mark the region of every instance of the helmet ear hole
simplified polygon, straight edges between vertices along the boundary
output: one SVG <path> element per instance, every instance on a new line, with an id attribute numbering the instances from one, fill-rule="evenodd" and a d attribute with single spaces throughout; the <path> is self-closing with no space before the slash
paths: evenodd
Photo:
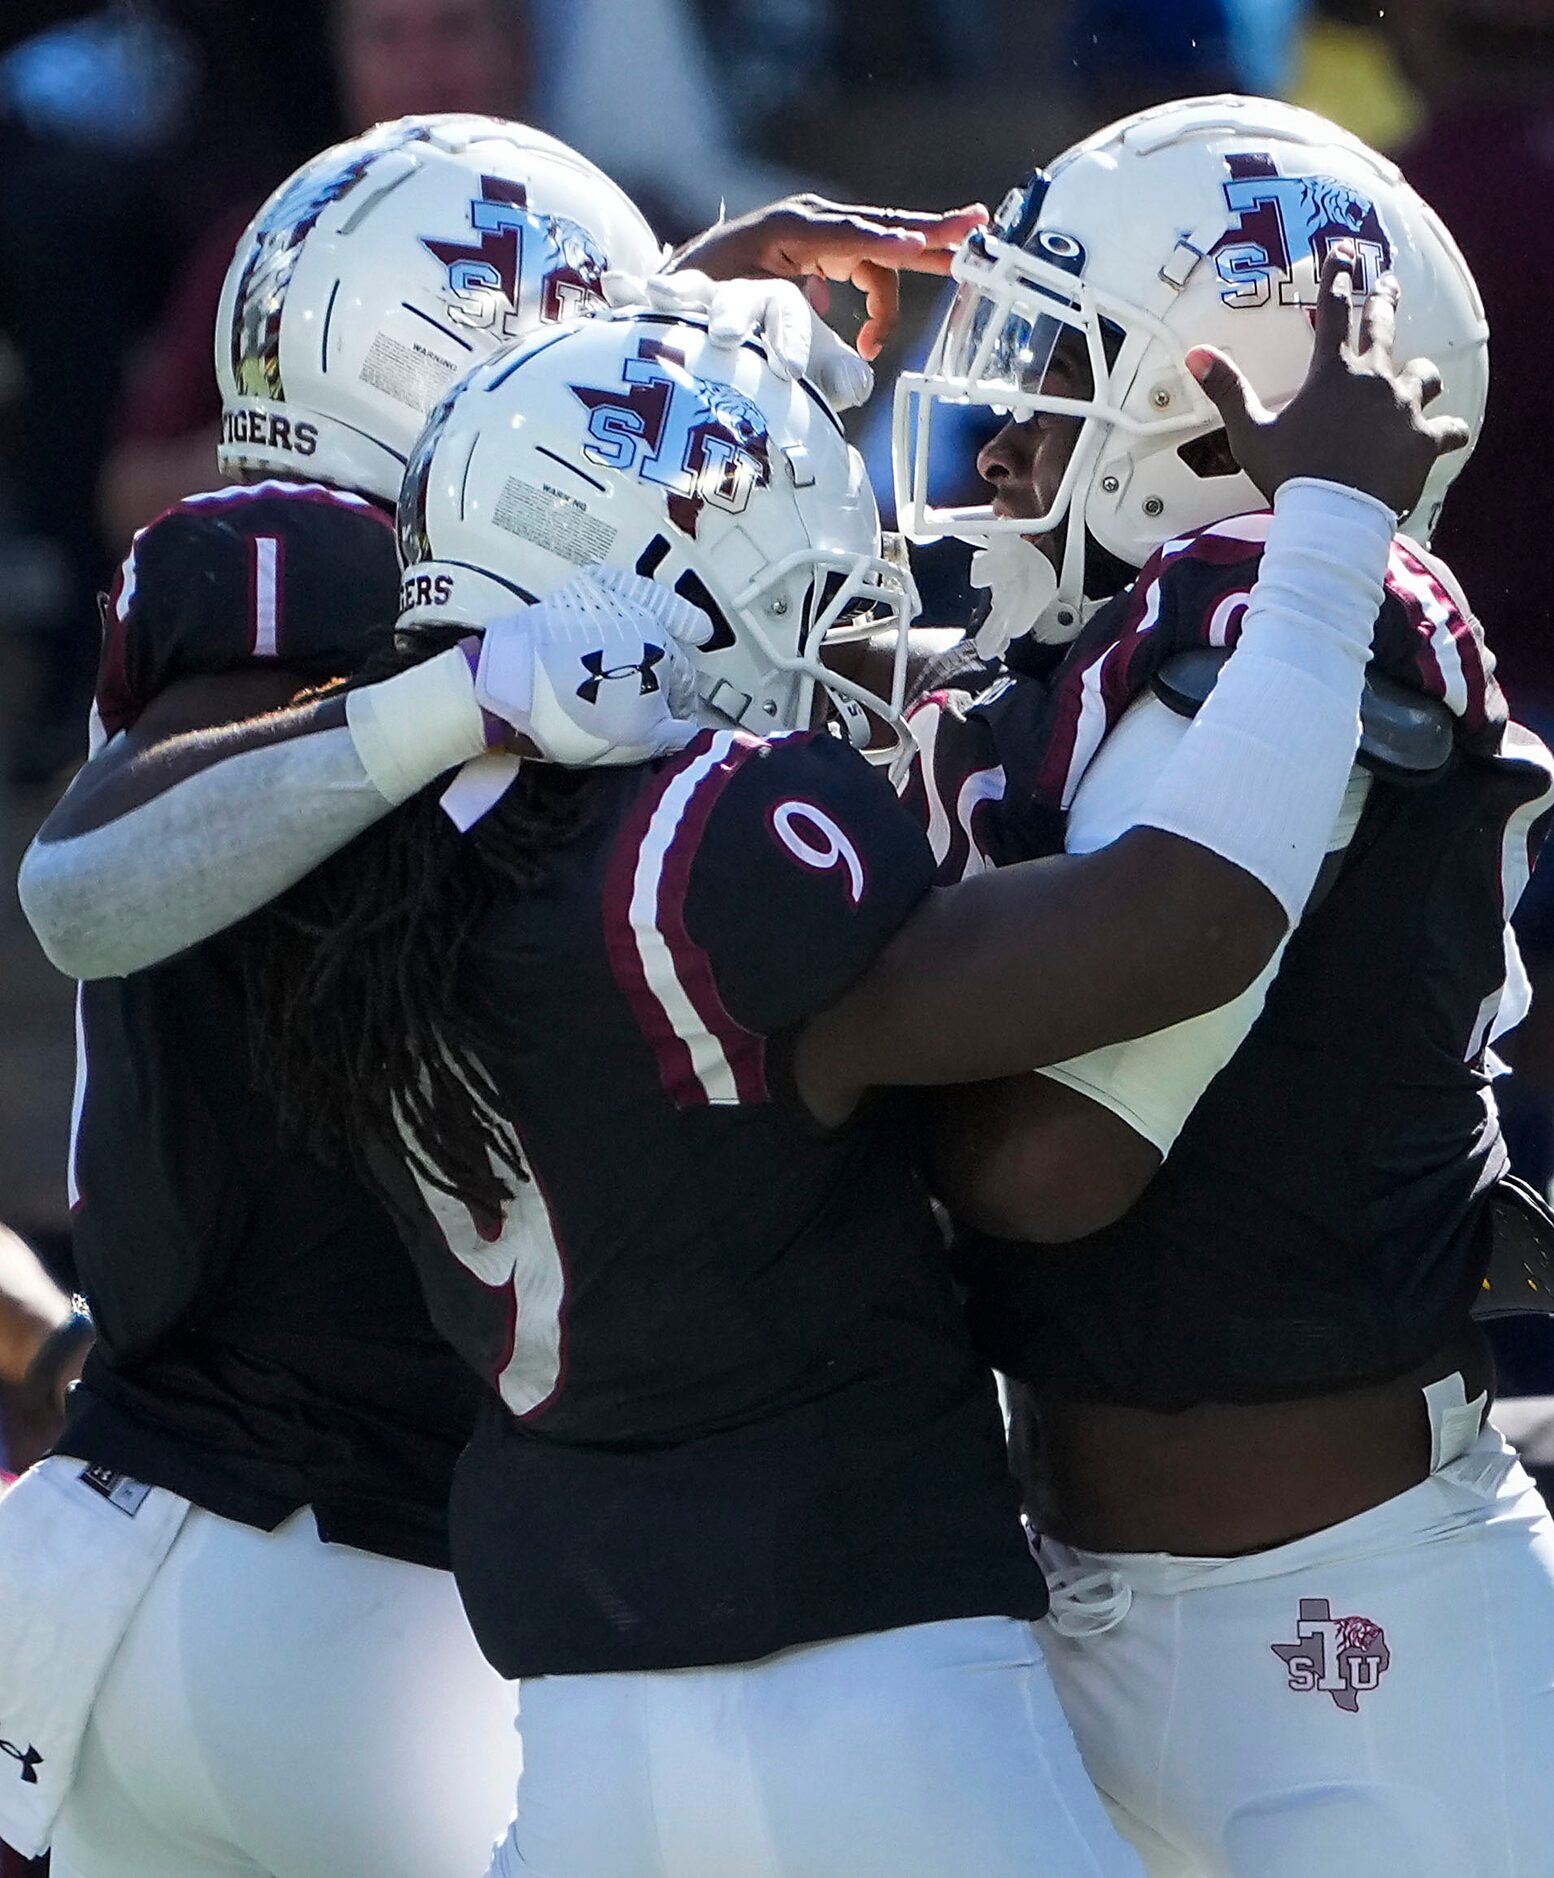
<path id="1" fill-rule="evenodd" d="M 638 557 L 635 566 L 635 571 L 644 578 L 652 578 L 670 551 L 670 544 L 667 538 L 661 534 L 655 536 Z"/>
<path id="2" fill-rule="evenodd" d="M 806 635 L 831 606 L 845 583 L 846 576 L 838 570 L 830 570 L 810 586 L 807 598 L 805 626 Z"/>
<path id="3" fill-rule="evenodd" d="M 681 597 L 704 611 L 712 623 L 714 633 L 699 650 L 705 654 L 727 649 L 736 645 L 737 639 L 730 621 L 705 584 L 693 570 L 686 569 L 674 582 L 674 591 Z"/>
<path id="4" fill-rule="evenodd" d="M 1240 467 L 1231 449 L 1227 433 L 1222 426 L 1204 435 L 1194 438 L 1178 447 L 1177 454 L 1181 460 L 1194 475 L 1202 479 L 1210 479 L 1239 475 Z"/>

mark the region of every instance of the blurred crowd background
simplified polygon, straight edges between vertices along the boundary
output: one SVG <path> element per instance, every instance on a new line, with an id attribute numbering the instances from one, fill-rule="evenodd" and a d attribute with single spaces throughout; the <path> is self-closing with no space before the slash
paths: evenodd
<path id="1" fill-rule="evenodd" d="M 1554 249 L 1541 234 L 1541 212 L 1554 195 L 1554 0 L 889 0 L 263 0 L 6 0 L 0 12 L 0 1216 L 69 1284 L 64 1168 L 72 1085 L 71 989 L 43 962 L 17 910 L 12 881 L 24 843 L 81 758 L 99 635 L 98 597 L 135 531 L 181 494 L 213 485 L 217 402 L 210 358 L 216 294 L 237 236 L 259 202 L 296 163 L 331 140 L 405 111 L 480 110 L 526 118 L 572 143 L 621 181 L 668 240 L 800 187 L 855 201 L 938 208 L 998 199 L 1014 179 L 1093 127 L 1151 101 L 1226 88 L 1274 93 L 1320 110 L 1393 155 L 1450 224 L 1478 276 L 1491 317 L 1493 380 L 1487 429 L 1437 540 L 1485 622 L 1518 716 L 1554 730 L 1554 650 L 1542 530 L 1554 505 L 1543 331 L 1554 303 Z M 1507 1103 L 1521 1170 L 1546 1187 L 1554 1149 L 1554 880 L 1524 910 L 1524 945 L 1549 995 L 1516 1040 Z M 901 331 L 881 364 L 881 382 L 925 345 L 942 288 L 911 281 Z M 888 396 L 855 417 L 855 431 L 888 498 Z M 1536 1332 L 1502 1349 L 1511 1386 L 1545 1388 Z M 960 571 L 952 553 L 931 571 L 934 606 L 950 619 Z"/>

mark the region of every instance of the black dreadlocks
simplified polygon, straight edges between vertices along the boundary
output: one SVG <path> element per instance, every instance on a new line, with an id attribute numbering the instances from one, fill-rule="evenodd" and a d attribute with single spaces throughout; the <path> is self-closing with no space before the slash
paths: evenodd
<path id="1" fill-rule="evenodd" d="M 498 1222 L 514 1181 L 529 1178 L 502 1116 L 490 1069 L 506 1027 L 504 1016 L 469 967 L 470 944 L 489 909 L 502 894 L 531 889 L 544 877 L 552 855 L 588 824 L 597 778 L 531 762 L 495 808 L 462 835 L 439 807 L 444 782 L 433 783 L 310 874 L 245 927 L 243 951 L 255 1069 L 278 1103 L 281 1131 L 327 1162 L 349 1161 L 379 1191 L 385 1190 L 373 1164 L 386 1151 L 465 1204 L 480 1224 Z M 368 682 L 430 655 L 424 638 L 352 683 Z"/>

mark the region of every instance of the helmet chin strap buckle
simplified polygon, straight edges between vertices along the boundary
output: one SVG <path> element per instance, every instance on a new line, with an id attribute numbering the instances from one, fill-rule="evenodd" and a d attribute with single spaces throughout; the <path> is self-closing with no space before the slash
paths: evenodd
<path id="1" fill-rule="evenodd" d="M 1217 242 L 1226 231 L 1227 224 L 1224 215 L 1216 213 L 1212 219 L 1190 233 L 1179 234 L 1175 247 L 1158 270 L 1158 278 L 1178 292 L 1184 288 L 1198 266 L 1209 256 Z"/>
<path id="2" fill-rule="evenodd" d="M 704 706 L 719 718 L 735 725 L 745 725 L 747 717 L 752 716 L 753 697 L 737 688 L 725 678 L 720 677 L 700 695 Z M 761 726 L 750 725 L 746 726 L 759 734 Z"/>

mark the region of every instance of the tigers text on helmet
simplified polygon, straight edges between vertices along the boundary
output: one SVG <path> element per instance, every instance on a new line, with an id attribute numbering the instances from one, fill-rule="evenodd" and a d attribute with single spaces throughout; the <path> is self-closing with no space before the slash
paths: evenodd
<path id="1" fill-rule="evenodd" d="M 959 287 L 922 372 L 903 374 L 897 386 L 893 450 L 899 523 L 912 538 L 1036 535 L 1064 529 L 1053 618 L 1075 631 L 1086 610 L 1085 563 L 1088 540 L 1135 568 L 1168 539 L 1265 504 L 1252 482 L 1201 441 L 1222 428 L 1218 414 L 1185 369 L 1185 352 L 1202 343 L 1230 353 L 1266 405 L 1277 409 L 1298 391 L 1309 364 L 1316 283 L 1329 248 L 1341 238 L 1354 244 L 1358 291 L 1390 270 L 1401 284 L 1396 357 L 1430 356 L 1445 386 L 1432 412 L 1464 418 L 1476 442 L 1487 396 L 1487 325 L 1475 282 L 1448 231 L 1392 164 L 1324 118 L 1275 101 L 1224 95 L 1160 105 L 1097 132 L 1013 189 L 989 227 L 970 236 L 952 261 Z M 934 410 L 941 403 L 990 407 L 1022 420 L 1046 414 L 1082 419 L 1056 496 L 1039 520 L 933 502 L 931 456 Z M 1428 541 L 1450 483 L 1468 458 L 1464 450 L 1439 459 L 1406 526 Z M 1063 341 L 1077 380 L 1060 396 L 1046 381 L 1056 349 Z"/>
<path id="2" fill-rule="evenodd" d="M 599 318 L 530 340 L 475 369 L 438 407 L 418 444 L 401 493 L 402 630 L 448 623 L 479 624 L 544 595 L 583 566 L 626 568 L 665 584 L 707 613 L 715 631 L 694 655 L 704 718 L 761 733 L 810 726 L 818 689 L 857 746 L 870 743 L 870 712 L 890 728 L 893 742 L 872 754 L 885 761 L 904 748 L 905 630 L 918 605 L 909 574 L 882 554 L 877 508 L 863 465 L 830 408 L 808 383 L 778 378 L 759 343 L 713 347 L 704 326 L 663 315 L 631 313 Z M 898 645 L 889 693 L 882 696 L 826 668 L 821 649 L 894 627 Z"/>
<path id="3" fill-rule="evenodd" d="M 456 378 L 497 347 L 538 327 L 602 308 L 601 276 L 610 267 L 652 272 L 661 247 L 637 209 L 604 174 L 561 142 L 524 126 L 488 118 L 452 115 L 399 119 L 325 151 L 302 167 L 268 199 L 240 241 L 223 285 L 215 332 L 215 363 L 224 408 L 217 459 L 223 472 L 301 475 L 392 502 L 427 413 Z"/>

